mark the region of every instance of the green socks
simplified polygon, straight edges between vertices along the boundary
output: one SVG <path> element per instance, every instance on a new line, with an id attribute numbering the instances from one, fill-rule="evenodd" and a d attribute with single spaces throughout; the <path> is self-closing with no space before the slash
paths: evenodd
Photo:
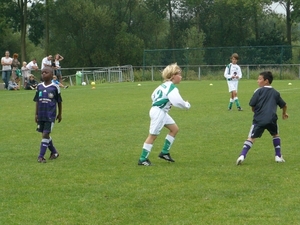
<path id="1" fill-rule="evenodd" d="M 141 162 L 142 161 L 146 160 L 150 152 L 144 149 L 143 148 L 140 158 Z"/>
<path id="2" fill-rule="evenodd" d="M 240 104 L 238 98 L 235 98 L 235 103 L 238 109 L 239 107 L 240 109 Z"/>
<path id="3" fill-rule="evenodd" d="M 175 138 L 169 135 L 167 135 L 165 141 L 162 151 L 163 154 L 168 154 L 172 144 L 173 144 L 173 143 L 175 139 Z"/>
<path id="4" fill-rule="evenodd" d="M 150 153 L 153 146 L 154 145 L 150 144 L 144 143 L 142 151 L 140 158 L 141 161 L 145 161 L 148 157 Z"/>
<path id="5" fill-rule="evenodd" d="M 153 146 L 153 144 L 150 144 L 144 143 L 141 155 L 140 156 L 140 161 L 145 161 L 148 157 L 150 153 Z M 168 154 L 172 144 L 173 144 L 173 143 L 175 139 L 175 138 L 171 136 L 168 134 L 166 137 L 164 145 L 162 151 L 163 154 Z"/>

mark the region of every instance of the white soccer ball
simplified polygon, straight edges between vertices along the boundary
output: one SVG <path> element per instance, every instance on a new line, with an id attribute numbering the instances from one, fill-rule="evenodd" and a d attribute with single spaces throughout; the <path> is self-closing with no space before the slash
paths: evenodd
<path id="1" fill-rule="evenodd" d="M 86 82 L 82 82 L 82 85 L 85 86 L 86 84 Z"/>
<path id="2" fill-rule="evenodd" d="M 288 85 L 292 85 L 292 83 L 288 83 Z"/>
<path id="3" fill-rule="evenodd" d="M 141 84 L 138 84 L 138 86 L 141 86 Z"/>

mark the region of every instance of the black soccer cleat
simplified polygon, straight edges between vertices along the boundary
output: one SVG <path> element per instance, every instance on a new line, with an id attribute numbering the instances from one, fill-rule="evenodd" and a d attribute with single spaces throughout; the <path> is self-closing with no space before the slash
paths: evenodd
<path id="1" fill-rule="evenodd" d="M 138 163 L 138 165 L 145 166 L 151 166 L 152 165 L 149 159 L 147 159 L 143 161 L 139 160 Z"/>
<path id="2" fill-rule="evenodd" d="M 59 157 L 59 153 L 57 152 L 52 154 L 51 154 L 49 158 L 51 160 L 55 159 Z"/>
<path id="3" fill-rule="evenodd" d="M 242 111 L 244 110 L 240 107 L 238 107 L 238 111 Z"/>
<path id="4" fill-rule="evenodd" d="M 37 163 L 46 163 L 46 159 L 42 157 L 38 157 L 37 161 L 39 162 Z"/>
<path id="5" fill-rule="evenodd" d="M 165 154 L 164 154 L 161 152 L 158 157 L 167 161 L 171 162 L 175 162 L 176 161 L 172 159 L 169 153 Z"/>

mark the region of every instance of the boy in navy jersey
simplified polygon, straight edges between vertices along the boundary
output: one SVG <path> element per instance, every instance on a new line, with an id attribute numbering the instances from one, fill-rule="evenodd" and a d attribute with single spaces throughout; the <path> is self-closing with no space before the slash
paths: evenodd
<path id="1" fill-rule="evenodd" d="M 62 100 L 59 86 L 53 83 L 52 84 L 53 73 L 53 69 L 50 67 L 45 67 L 42 71 L 42 77 L 43 83 L 38 84 L 34 100 L 36 103 L 35 118 L 35 122 L 38 124 L 37 131 L 42 133 L 42 139 L 40 147 L 40 153 L 38 157 L 38 163 L 46 163 L 46 159 L 44 157 L 48 147 L 51 152 L 49 159 L 56 159 L 59 155 L 59 154 L 53 144 L 52 139 L 50 136 L 55 120 L 61 121 L 62 117 Z M 57 109 L 58 105 L 58 113 L 56 116 Z"/>
<path id="2" fill-rule="evenodd" d="M 281 154 L 281 142 L 278 129 L 277 120 L 278 118 L 276 113 L 278 105 L 282 110 L 282 119 L 286 119 L 288 118 L 286 102 L 282 99 L 279 92 L 272 88 L 271 84 L 273 80 L 273 74 L 269 71 L 265 71 L 260 74 L 257 81 L 260 88 L 255 91 L 250 101 L 249 105 L 251 106 L 254 113 L 253 122 L 249 134 L 248 139 L 244 143 L 243 148 L 238 159 L 237 158 L 236 164 L 240 166 L 246 157 L 246 155 L 252 146 L 256 138 L 260 138 L 265 130 L 266 128 L 273 137 L 273 144 L 275 151 L 275 162 L 281 163 L 285 161 Z"/>

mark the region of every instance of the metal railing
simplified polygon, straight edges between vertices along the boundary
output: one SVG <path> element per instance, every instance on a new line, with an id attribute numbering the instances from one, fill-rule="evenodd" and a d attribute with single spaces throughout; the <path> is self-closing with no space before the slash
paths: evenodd
<path id="1" fill-rule="evenodd" d="M 79 84 L 79 83 L 76 79 L 76 74 L 79 70 L 82 75 L 80 80 L 80 84 L 84 81 L 88 84 L 92 81 L 100 83 L 111 82 L 156 81 L 162 81 L 161 72 L 167 65 L 140 66 L 136 66 L 126 65 L 128 66 L 104 67 L 83 67 L 65 68 L 61 68 L 63 80 L 71 85 Z M 256 79 L 259 73 L 265 70 L 271 70 L 276 79 L 300 79 L 300 64 L 250 64 L 248 65 L 240 65 L 244 79 Z M 183 69 L 182 75 L 184 80 L 220 79 L 224 79 L 223 75 L 225 70 L 226 65 L 178 65 Z M 31 71 L 38 81 L 41 77 L 41 76 L 41 70 Z M 124 68 L 127 68 L 125 72 Z"/>

